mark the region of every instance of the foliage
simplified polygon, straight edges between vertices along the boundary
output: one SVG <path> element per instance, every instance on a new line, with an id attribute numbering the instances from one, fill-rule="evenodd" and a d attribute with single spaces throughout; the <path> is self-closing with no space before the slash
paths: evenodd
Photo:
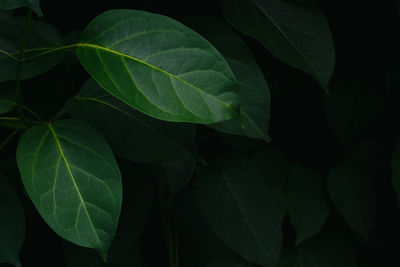
<path id="1" fill-rule="evenodd" d="M 0 0 L 0 266 L 119 266 L 218 267 L 399 266 L 398 247 L 394 246 L 400 237 L 400 129 L 397 122 L 399 111 L 399 44 L 392 35 L 384 36 L 380 29 L 389 28 L 394 33 L 399 29 L 398 0 L 364 6 L 366 11 L 360 13 L 358 5 L 350 3 L 344 8 L 336 2 L 307 0 L 133 1 L 77 1 Z M 368 14 L 384 14 L 384 19 L 371 21 Z"/>

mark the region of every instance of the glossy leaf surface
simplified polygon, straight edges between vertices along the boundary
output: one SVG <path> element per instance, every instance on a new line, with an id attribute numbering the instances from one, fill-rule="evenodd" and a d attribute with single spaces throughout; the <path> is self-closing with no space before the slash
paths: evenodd
<path id="1" fill-rule="evenodd" d="M 244 258 L 258 264 L 265 264 L 277 259 L 279 254 L 282 237 L 279 214 L 276 207 L 276 203 L 273 196 L 262 177 L 255 169 L 251 162 L 240 156 L 236 155 L 235 156 L 224 158 L 217 161 L 215 167 L 207 167 L 199 170 L 196 183 L 196 189 L 199 206 L 209 225 L 220 240 Z"/>
<path id="2" fill-rule="evenodd" d="M 0 36 L 0 81 L 16 80 L 17 62 L 8 55 L 18 57 L 20 50 L 22 40 L 24 35 L 26 19 L 23 17 L 15 17 L 11 16 L 5 12 L 0 12 Z M 24 58 L 32 57 L 42 52 L 47 48 L 62 46 L 64 44 L 62 37 L 54 27 L 41 21 L 32 19 L 29 29 L 29 33 L 24 55 Z M 63 52 L 41 56 L 35 59 L 23 63 L 21 71 L 21 79 L 27 79 L 45 72 L 49 70 L 63 59 Z"/>
<path id="3" fill-rule="evenodd" d="M 95 130 L 85 123 L 77 120 L 61 120 L 50 124 L 35 126 L 26 131 L 20 140 L 17 149 L 17 162 L 25 188 L 35 206 L 47 224 L 59 235 L 69 241 L 78 245 L 96 249 L 105 260 L 108 249 L 115 235 L 121 207 L 122 195 L 121 175 L 111 150 L 103 137 Z"/>
<path id="4" fill-rule="evenodd" d="M 20 267 L 19 257 L 19 253 L 25 238 L 25 219 L 24 212 L 17 195 L 13 188 L 0 171 L 0 263 L 9 263 Z"/>
<path id="5" fill-rule="evenodd" d="M 195 133 L 195 128 L 194 124 L 175 123 L 158 120 L 145 115 L 133 109 L 123 102 L 111 95 L 103 89 L 91 78 L 85 84 L 82 90 L 78 96 L 68 102 L 68 113 L 73 117 L 86 121 L 100 131 L 105 137 L 116 154 L 128 160 L 143 162 L 153 162 L 168 161 L 190 159 L 194 158 L 196 153 L 194 141 Z"/>
<path id="6" fill-rule="evenodd" d="M 329 214 L 329 207 L 324 194 L 322 183 L 323 181 L 321 175 L 313 170 L 296 163 L 292 168 L 288 184 L 287 194 L 289 217 L 296 232 L 297 245 L 320 231 Z"/>
<path id="7" fill-rule="evenodd" d="M 371 174 L 360 168 L 356 165 L 351 163 L 343 163 L 335 166 L 329 172 L 327 183 L 330 196 L 335 207 L 336 207 L 350 227 L 356 232 L 362 235 L 367 241 L 368 235 L 374 226 L 376 218 L 376 196 L 373 183 L 373 178 Z"/>
<path id="8" fill-rule="evenodd" d="M 198 34 L 171 18 L 142 11 L 128 10 L 111 10 L 100 15 L 93 20 L 82 34 L 81 43 L 77 49 L 78 57 L 86 69 L 103 88 L 132 107 L 146 114 L 159 119 L 170 121 L 207 123 L 212 123 L 229 119 L 235 116 L 238 100 L 235 77 L 223 57 L 211 44 Z"/>
<path id="9" fill-rule="evenodd" d="M 212 125 L 213 128 L 227 133 L 234 134 L 244 135 L 249 137 L 262 139 L 268 142 L 270 139 L 268 132 L 270 109 L 270 93 L 268 85 L 252 54 L 245 44 L 237 34 L 232 31 L 230 27 L 221 21 L 207 17 L 195 17 L 185 21 L 187 25 L 191 27 L 209 40 L 221 53 L 231 68 L 238 82 L 239 88 L 241 122 L 238 120 L 230 120 Z"/>
<path id="10" fill-rule="evenodd" d="M 327 92 L 329 81 L 333 72 L 335 59 L 335 52 L 329 26 L 323 13 L 313 1 L 302 2 L 296 1 L 270 0 L 221 0 L 223 12 L 229 23 L 239 31 L 256 39 L 267 49 L 280 60 L 307 73 L 316 79 Z"/>
<path id="11" fill-rule="evenodd" d="M 40 10 L 39 0 L 0 0 L 0 9 L 4 10 L 8 10 L 15 9 L 21 7 L 27 7 L 33 11 L 40 17 L 44 16 L 43 15 L 41 8 Z"/>

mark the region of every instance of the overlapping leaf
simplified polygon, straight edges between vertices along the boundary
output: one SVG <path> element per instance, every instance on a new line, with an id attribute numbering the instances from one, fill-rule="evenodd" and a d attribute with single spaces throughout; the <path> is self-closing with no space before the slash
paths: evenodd
<path id="1" fill-rule="evenodd" d="M 262 177 L 251 163 L 242 156 L 233 154 L 229 157 L 218 160 L 215 167 L 211 167 L 203 168 L 199 170 L 196 182 L 196 189 L 199 206 L 209 225 L 220 240 L 244 258 L 258 264 L 266 264 L 277 260 L 279 255 L 282 238 L 282 232 L 280 223 L 279 212 L 276 206 L 276 202 L 273 196 Z"/>
<path id="2" fill-rule="evenodd" d="M 356 232 L 360 234 L 367 240 L 370 232 L 375 225 L 377 204 L 376 203 L 376 196 L 373 183 L 373 176 L 368 172 L 362 169 L 355 164 L 348 162 L 336 165 L 330 170 L 327 181 L 329 193 L 333 203 L 350 227 Z"/>
<path id="3" fill-rule="evenodd" d="M 24 133 L 19 142 L 17 149 L 17 162 L 25 188 L 38 211 L 49 226 L 61 237 L 78 245 L 96 249 L 105 260 L 108 249 L 115 234 L 120 213 L 122 197 L 122 189 L 121 178 L 119 170 L 111 150 L 102 136 L 90 126 L 83 122 L 75 120 L 64 120 L 42 125 L 34 126 Z"/>
<path id="4" fill-rule="evenodd" d="M 25 238 L 25 218 L 22 206 L 13 188 L 0 171 L 0 263 L 9 263 L 20 267 L 19 253 Z"/>
<path id="5" fill-rule="evenodd" d="M 241 32 L 253 37 L 262 43 L 265 48 L 282 61 L 307 73 L 314 77 L 322 86 L 327 91 L 328 84 L 334 68 L 335 54 L 333 43 L 329 27 L 325 17 L 321 11 L 313 1 L 301 2 L 278 0 L 221 0 L 222 7 L 226 18 L 231 25 Z"/>
<path id="6" fill-rule="evenodd" d="M 25 30 L 26 19 L 22 17 L 14 17 L 4 12 L 0 12 L 0 42 L 0 81 L 16 80 L 17 62 L 12 58 L 10 56 L 18 57 Z M 49 24 L 33 19 L 30 24 L 27 42 L 25 49 L 24 58 L 28 58 L 36 55 L 44 51 L 46 48 L 62 46 L 63 44 L 63 38 L 54 27 Z M 41 56 L 35 59 L 23 63 L 21 71 L 21 79 L 25 79 L 33 77 L 49 70 L 63 59 L 63 53 L 52 53 L 54 54 Z"/>
<path id="7" fill-rule="evenodd" d="M 213 128 L 227 133 L 244 135 L 249 137 L 262 139 L 266 141 L 271 141 L 268 132 L 270 109 L 270 94 L 268 85 L 252 54 L 240 37 L 236 34 L 224 23 L 215 19 L 207 17 L 196 17 L 185 20 L 185 23 L 204 36 L 219 50 L 226 60 L 231 68 L 239 84 L 240 112 L 242 121 L 236 120 L 230 120 L 212 125 Z"/>
<path id="8" fill-rule="evenodd" d="M 69 101 L 67 106 L 69 114 L 73 117 L 85 120 L 101 132 L 106 138 L 115 153 L 122 157 L 133 161 L 146 162 L 154 162 L 193 159 L 196 153 L 194 144 L 195 128 L 193 124 L 175 123 L 158 120 L 147 116 L 133 109 L 104 90 L 93 79 L 89 79 L 85 84 L 79 95 Z"/>
<path id="9" fill-rule="evenodd" d="M 324 193 L 322 183 L 322 178 L 320 174 L 299 164 L 295 164 L 292 169 L 288 183 L 288 188 L 287 193 L 289 217 L 293 226 L 296 231 L 297 244 L 314 235 L 319 231 L 320 231 L 329 214 L 329 208 Z"/>
<path id="10" fill-rule="evenodd" d="M 0 0 L 0 9 L 3 10 L 8 10 L 15 9 L 21 7 L 27 7 L 29 8 L 36 13 L 39 17 L 43 16 L 43 14 L 39 4 L 39 0 Z"/>
<path id="11" fill-rule="evenodd" d="M 16 97 L 14 93 L 14 90 L 7 90 L 1 89 L 0 94 L 0 114 L 3 114 L 8 112 L 14 109 L 17 105 Z"/>
<path id="12" fill-rule="evenodd" d="M 235 77 L 223 57 L 211 44 L 198 34 L 173 19 L 163 16 L 142 11 L 128 10 L 111 10 L 100 15 L 93 20 L 82 34 L 81 42 L 78 46 L 77 53 L 82 64 L 100 85 L 110 93 L 134 108 L 146 114 L 159 119 L 170 121 L 208 123 L 213 123 L 232 118 L 237 112 L 235 108 L 238 104 L 237 88 Z"/>

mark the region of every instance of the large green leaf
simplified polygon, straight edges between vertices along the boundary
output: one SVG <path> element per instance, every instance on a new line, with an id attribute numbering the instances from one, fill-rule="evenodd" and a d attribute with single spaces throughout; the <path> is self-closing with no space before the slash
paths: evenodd
<path id="1" fill-rule="evenodd" d="M 216 129 L 227 133 L 243 135 L 254 138 L 259 138 L 268 142 L 270 139 L 268 132 L 270 109 L 270 94 L 268 85 L 252 54 L 240 37 L 235 33 L 223 22 L 212 18 L 204 17 L 196 17 L 183 21 L 189 26 L 206 37 L 221 53 L 231 68 L 239 84 L 240 112 L 244 129 L 239 120 L 229 120 L 211 126 Z"/>
<path id="2" fill-rule="evenodd" d="M 221 2 L 224 14 L 230 24 L 242 33 L 249 35 L 261 42 L 265 48 L 282 61 L 296 68 L 300 69 L 314 77 L 327 92 L 329 81 L 333 72 L 335 59 L 335 52 L 329 26 L 324 15 L 313 1 L 301 2 L 278 0 L 221 0 Z"/>
<path id="3" fill-rule="evenodd" d="M 17 196 L 13 188 L 0 171 L 0 262 L 10 263 L 16 266 L 21 266 L 19 260 L 19 253 L 25 238 L 25 219 L 23 209 Z"/>
<path id="4" fill-rule="evenodd" d="M 121 175 L 111 150 L 102 136 L 86 123 L 76 120 L 63 120 L 47 124 L 35 126 L 26 131 L 20 140 L 17 149 L 17 162 L 25 188 L 35 206 L 47 224 L 59 235 L 69 241 L 78 245 L 96 249 L 105 260 L 107 252 L 115 234 L 120 213 L 122 197 Z"/>
<path id="5" fill-rule="evenodd" d="M 92 78 L 85 83 L 80 95 L 69 101 L 67 106 L 69 114 L 73 117 L 87 121 L 104 135 L 115 153 L 122 157 L 133 161 L 146 162 L 168 161 L 190 159 L 195 158 L 195 126 L 190 124 L 166 122 L 149 117 L 133 109 L 104 90 Z"/>
<path id="6" fill-rule="evenodd" d="M 11 16 L 5 12 L 0 12 L 0 42 L 0 81 L 16 80 L 17 62 L 8 55 L 18 57 L 25 29 L 25 23 L 26 19 L 22 17 L 15 17 Z M 29 28 L 29 33 L 24 55 L 24 58 L 28 58 L 36 55 L 43 51 L 45 48 L 62 46 L 64 44 L 62 36 L 57 31 L 54 27 L 38 20 L 33 19 Z M 50 55 L 44 55 L 32 60 L 22 63 L 21 79 L 25 79 L 33 77 L 49 70 L 63 59 L 63 53 L 54 53 Z"/>
<path id="7" fill-rule="evenodd" d="M 200 208 L 208 223 L 218 237 L 228 246 L 244 258 L 258 264 L 265 264 L 278 259 L 282 237 L 282 232 L 280 223 L 279 212 L 276 206 L 276 202 L 273 196 L 262 177 L 253 164 L 245 158 L 238 155 L 233 155 L 217 160 L 216 166 L 205 167 L 199 170 L 196 182 L 197 196 Z"/>
<path id="8" fill-rule="evenodd" d="M 276 200 L 279 217 L 282 222 L 287 212 L 287 202 L 285 194 L 285 188 L 288 172 L 287 164 L 280 151 L 273 149 L 269 147 L 263 147 L 256 153 L 252 159 L 252 161 L 264 179 L 269 189 L 272 193 Z"/>
<path id="9" fill-rule="evenodd" d="M 356 232 L 360 234 L 366 239 L 368 239 L 368 235 L 374 226 L 375 225 L 377 204 L 376 203 L 376 196 L 373 183 L 373 177 L 370 172 L 368 172 L 354 164 L 347 162 L 336 165 L 329 172 L 327 183 L 330 196 L 335 207 L 336 207 L 350 227 Z"/>
<path id="10" fill-rule="evenodd" d="M 43 15 L 41 8 L 40 10 L 39 0 L 0 0 L 0 9 L 4 10 L 8 10 L 15 9 L 21 7 L 26 7 L 30 8 L 33 11 L 40 17 L 44 16 Z"/>
<path id="11" fill-rule="evenodd" d="M 287 193 L 289 217 L 296 232 L 297 245 L 320 231 L 329 214 L 329 207 L 324 194 L 324 188 L 322 185 L 323 180 L 321 175 L 313 170 L 296 163 L 292 168 L 288 184 Z"/>
<path id="12" fill-rule="evenodd" d="M 80 61 L 97 82 L 110 93 L 134 108 L 146 114 L 159 119 L 170 121 L 206 123 L 213 123 L 232 118 L 237 112 L 235 108 L 238 104 L 237 88 L 235 77 L 223 57 L 211 44 L 198 34 L 173 19 L 163 16 L 142 11 L 128 10 L 112 10 L 104 13 L 95 18 L 84 31 L 77 52 Z"/>
<path id="13" fill-rule="evenodd" d="M 394 188 L 396 192 L 399 205 L 400 205 L 400 140 L 399 140 L 394 150 L 392 159 L 391 163 L 392 177 L 392 183 Z"/>

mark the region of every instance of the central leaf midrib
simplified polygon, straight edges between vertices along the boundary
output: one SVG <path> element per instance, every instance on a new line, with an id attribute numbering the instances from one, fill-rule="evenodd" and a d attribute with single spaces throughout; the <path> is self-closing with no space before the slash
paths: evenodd
<path id="1" fill-rule="evenodd" d="M 73 175 L 70 167 L 65 155 L 61 146 L 61 144 L 52 125 L 49 123 L 48 125 L 49 129 L 53 136 L 61 156 L 65 164 L 70 177 L 76 191 L 81 202 L 90 224 L 93 230 L 97 240 L 100 245 L 102 243 L 101 242 L 92 221 L 88 211 L 84 200 L 82 196 L 78 186 Z"/>
<path id="2" fill-rule="evenodd" d="M 75 45 L 78 47 L 89 48 L 98 49 L 104 51 L 123 57 L 125 57 L 140 63 L 148 67 L 164 74 L 174 79 L 183 83 L 188 86 L 193 88 L 198 91 L 202 94 L 206 95 L 212 98 L 216 101 L 219 102 L 224 105 L 229 109 L 231 109 L 231 105 L 230 104 L 223 101 L 215 96 L 204 91 L 200 88 L 176 75 L 168 72 L 149 63 L 139 59 L 135 57 L 115 50 L 109 48 L 94 44 L 86 43 L 79 43 Z M 227 79 L 229 79 L 228 76 Z"/>

